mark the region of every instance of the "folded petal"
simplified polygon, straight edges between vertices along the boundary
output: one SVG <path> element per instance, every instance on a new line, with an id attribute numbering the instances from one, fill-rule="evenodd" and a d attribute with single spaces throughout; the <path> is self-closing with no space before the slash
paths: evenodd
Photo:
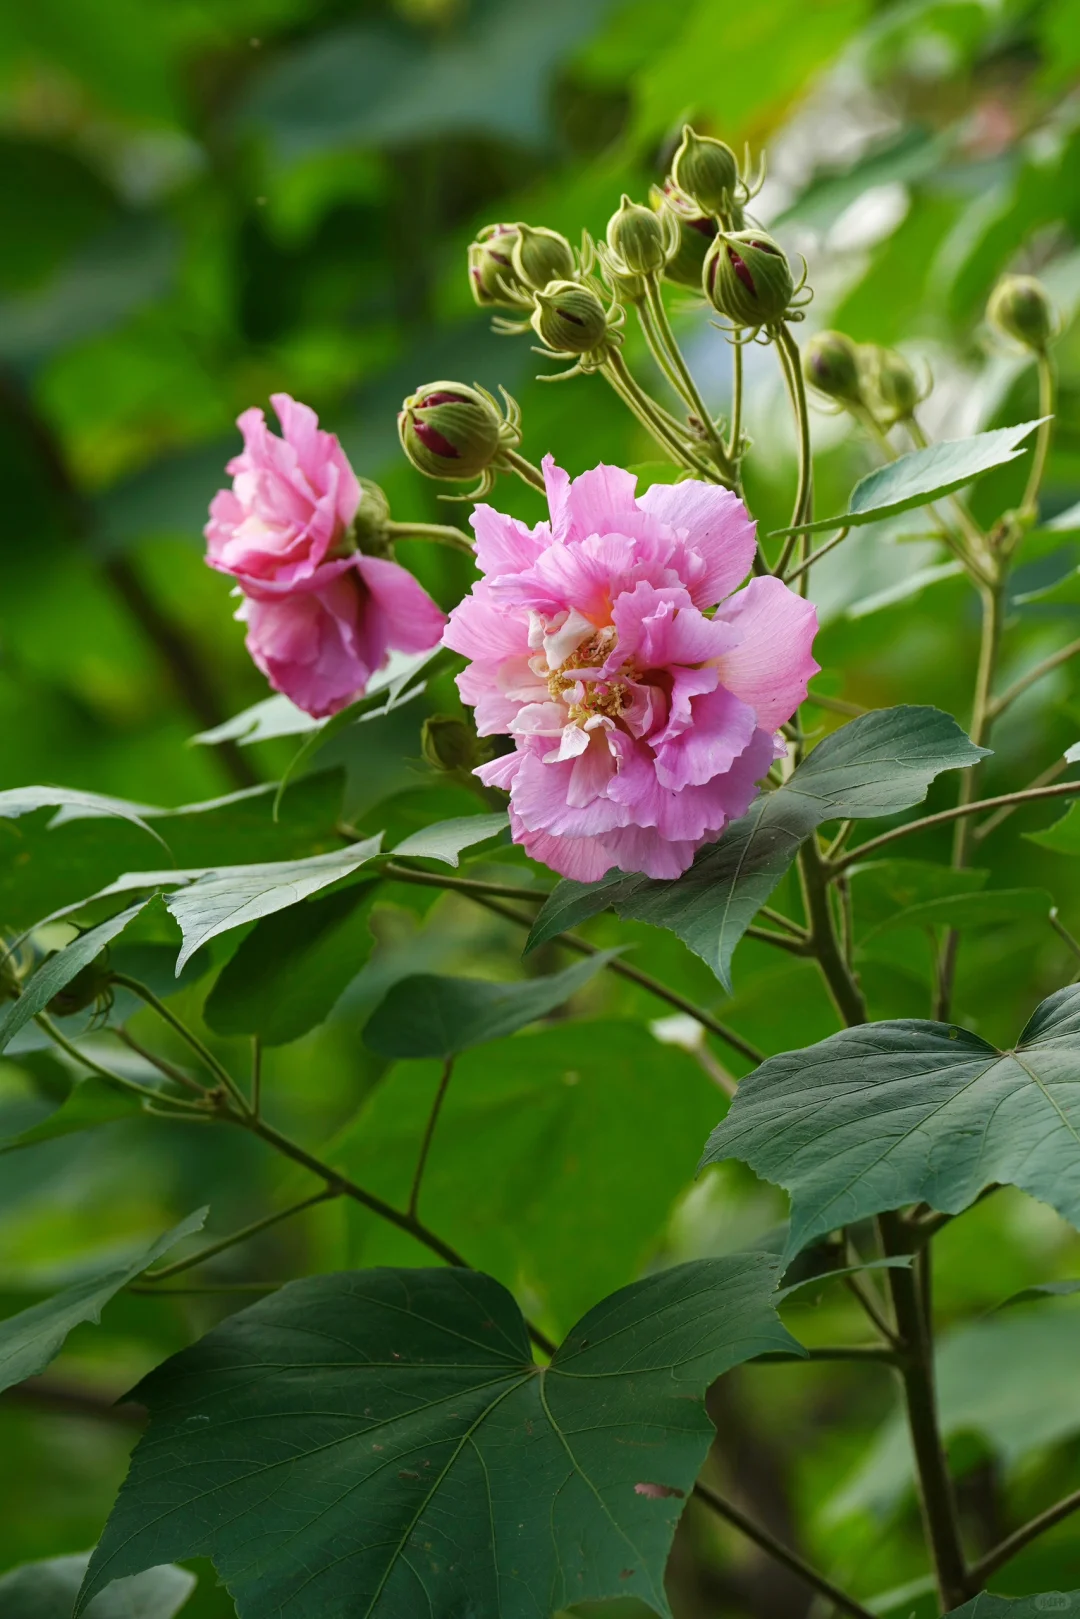
<path id="1" fill-rule="evenodd" d="M 446 616 L 414 577 L 405 568 L 390 560 L 357 554 L 357 569 L 368 588 L 384 625 L 387 642 L 390 647 L 406 653 L 416 653 L 428 650 L 438 644 L 447 621 Z"/>
<path id="2" fill-rule="evenodd" d="M 743 503 L 734 493 L 719 486 L 693 481 L 685 481 L 673 485 L 653 484 L 640 498 L 640 506 L 684 534 L 687 547 L 703 559 L 706 571 L 692 584 L 687 581 L 696 605 L 702 608 L 714 606 L 732 592 L 749 572 L 754 556 L 756 526 Z"/>
<path id="3" fill-rule="evenodd" d="M 810 651 L 817 628 L 817 609 L 773 576 L 759 576 L 721 608 L 716 616 L 738 633 L 739 643 L 716 660 L 721 683 L 755 709 L 759 726 L 771 732 L 789 719 L 806 696 L 808 680 L 820 670 Z"/>
<path id="4" fill-rule="evenodd" d="M 700 786 L 729 772 L 735 760 L 746 751 L 757 729 L 754 710 L 722 686 L 714 691 L 692 698 L 692 721 L 681 733 L 655 747 L 655 764 L 657 779 L 661 786 L 678 791 L 689 786 Z"/>

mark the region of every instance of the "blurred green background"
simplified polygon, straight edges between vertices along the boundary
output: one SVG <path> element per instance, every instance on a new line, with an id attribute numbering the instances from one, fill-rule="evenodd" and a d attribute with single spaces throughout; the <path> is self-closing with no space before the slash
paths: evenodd
<path id="1" fill-rule="evenodd" d="M 403 519 L 454 520 L 398 452 L 394 416 L 403 394 L 435 377 L 506 385 L 524 407 L 524 451 L 580 471 L 601 459 L 638 466 L 656 455 L 598 377 L 544 386 L 526 339 L 492 337 L 467 288 L 463 250 L 479 225 L 501 218 L 601 234 L 624 189 L 640 199 L 663 174 L 683 121 L 768 154 L 768 180 L 755 209 L 791 252 L 806 254 L 816 295 L 807 322 L 898 345 L 936 380 L 921 417 L 929 433 L 950 436 L 1035 416 L 1035 381 L 1023 358 L 992 343 L 981 318 L 987 291 L 1006 266 L 1042 274 L 1067 318 L 1080 298 L 1080 0 L 756 0 L 383 0 L 7 0 L 0 31 L 0 786 L 55 781 L 170 806 L 274 778 L 291 753 L 288 743 L 209 749 L 188 739 L 266 694 L 244 651 L 226 581 L 201 562 L 204 511 L 238 442 L 235 415 L 280 389 L 311 403 Z M 632 1027 L 657 1007 L 617 980 L 590 991 L 594 1028 L 531 1034 L 530 1081 L 507 1094 L 503 1046 L 480 1051 L 442 1180 L 433 1159 L 432 1221 L 458 1221 L 479 1261 L 517 1285 L 555 1328 L 650 1261 L 751 1245 L 784 1216 L 781 1198 L 732 1165 L 693 1185 L 693 1161 L 723 1101 L 691 1056 Z M 1080 1244 L 1048 1210 L 1008 1192 L 943 1237 L 939 1301 L 945 1322 L 965 1322 L 952 1354 L 951 1426 L 969 1534 L 980 1543 L 1077 1481 L 1080 1460 L 1079 1316 L 1063 1301 L 985 1314 L 1019 1286 L 1080 1273 Z M 778 1533 L 901 1616 L 929 1614 L 913 1501 L 877 1430 L 892 1407 L 879 1373 L 747 1368 L 717 1390 L 718 1464 L 736 1494 Z M 216 1232 L 258 1216 L 270 1196 L 300 1194 L 256 1144 L 135 1120 L 0 1155 L 0 1291 L 5 1314 L 207 1201 Z M 107 1407 L 139 1374 L 220 1316 L 219 1299 L 121 1297 L 98 1329 L 81 1329 L 44 1385 L 0 1399 L 0 1566 L 89 1547 L 109 1509 L 135 1429 Z M 406 893 L 376 917 L 377 953 L 321 1031 L 268 1053 L 267 1080 L 279 1118 L 393 1191 L 395 1154 L 432 1076 L 406 1064 L 389 1077 L 356 1039 L 366 1012 L 401 968 L 515 972 L 517 936 L 456 901 L 420 906 Z M 975 598 L 910 513 L 852 537 L 813 577 L 823 623 L 817 691 L 851 703 L 933 702 L 966 720 L 978 628 Z M 709 1005 L 770 1052 L 808 1043 L 834 1026 L 813 968 L 744 943 L 733 1002 L 674 938 L 637 928 L 635 960 Z M 962 954 L 957 1014 L 992 1039 L 1011 1040 L 1036 1002 L 1077 966 L 1040 915 L 980 931 Z M 678 1618 L 797 1619 L 812 1612 L 800 1587 L 691 1513 L 676 1546 L 670 1578 Z M 1078 634 L 1080 537 L 1040 530 L 1017 571 L 1004 679 Z M 319 762 L 345 769 L 351 818 L 364 825 L 388 796 L 408 826 L 410 793 L 433 791 L 419 760 L 419 717 L 455 701 L 448 684 Z M 47 833 L 34 818 L 0 822 L 0 924 L 14 931 L 80 894 L 78 826 Z M 420 1255 L 335 1208 L 268 1234 L 221 1273 L 256 1278 Z M 1080 736 L 1080 683 L 1069 665 L 1016 705 L 996 736 L 986 790 L 1027 785 Z M 1077 825 L 1032 842 L 1057 811 L 1012 815 L 983 845 L 994 887 L 1045 887 L 1080 934 Z M 773 353 L 749 353 L 750 503 L 767 528 L 788 519 L 794 445 Z M 860 966 L 875 1016 L 925 1015 L 930 956 L 923 936 L 901 930 L 865 943 Z M 1080 500 L 1080 335 L 1074 325 L 1060 342 L 1061 414 L 1043 501 L 1043 521 Z M 845 420 L 816 413 L 819 511 L 835 510 L 875 456 Z M 1001 1591 L 1080 1588 L 1080 1526 L 1075 1518 L 1001 1573 Z M 720 408 L 728 386 L 728 347 L 688 297 L 673 305 L 695 371 Z M 447 608 L 468 588 L 465 560 L 415 544 L 400 551 Z M 8 1136 L 47 1060 L 31 1051 L 0 1065 L 0 1111 Z M 1009 467 L 982 480 L 972 504 L 987 521 L 1018 495 L 1022 474 Z M 831 1337 L 853 1324 L 834 1297 L 791 1315 L 794 1330 Z M 223 1619 L 233 1608 L 205 1568 L 190 1619 Z M 525 1164 L 533 1179 L 528 1230 L 503 1240 Z M 551 1095 L 581 1069 L 599 1077 L 571 1116 Z M 302 786 L 289 814 L 316 824 L 321 777 Z M 503 480 L 497 502 L 535 519 L 536 496 Z M 197 982 L 176 1003 L 198 1017 Z"/>

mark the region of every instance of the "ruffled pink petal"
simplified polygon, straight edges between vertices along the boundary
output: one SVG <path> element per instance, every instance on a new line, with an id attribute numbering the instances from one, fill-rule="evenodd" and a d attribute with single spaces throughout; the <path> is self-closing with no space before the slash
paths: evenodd
<path id="1" fill-rule="evenodd" d="M 692 700 L 692 723 L 678 735 L 655 747 L 655 766 L 657 779 L 661 786 L 677 791 L 702 785 L 729 772 L 736 758 L 746 751 L 757 729 L 754 710 L 722 686 L 715 690 Z"/>
<path id="2" fill-rule="evenodd" d="M 480 779 L 485 785 L 509 792 L 511 791 L 524 755 L 514 752 L 497 758 L 475 768 L 472 773 Z"/>
<path id="3" fill-rule="evenodd" d="M 806 696 L 808 680 L 820 670 L 810 651 L 817 628 L 817 609 L 772 575 L 755 578 L 717 613 L 738 634 L 739 643 L 716 660 L 721 683 L 756 710 L 759 726 L 771 732 L 789 719 Z"/>
<path id="4" fill-rule="evenodd" d="M 248 624 L 246 643 L 253 660 L 274 688 L 317 719 L 332 715 L 363 692 L 372 671 L 358 653 L 355 630 L 361 603 L 354 578 L 335 581 L 326 593 L 302 593 L 266 600 L 247 598 L 240 612 Z"/>
<path id="5" fill-rule="evenodd" d="M 389 560 L 358 554 L 355 559 L 357 568 L 373 599 L 375 613 L 384 625 L 387 646 L 406 653 L 420 653 L 439 644 L 447 621 L 446 616 L 414 577 L 400 565 Z"/>
<path id="6" fill-rule="evenodd" d="M 574 760 L 567 789 L 567 803 L 572 808 L 585 808 L 605 794 L 615 770 L 615 760 L 610 750 L 603 730 L 598 729 L 586 734 L 586 746 Z"/>
<path id="7" fill-rule="evenodd" d="M 636 476 L 619 467 L 601 464 L 573 480 L 569 487 L 567 506 L 570 522 L 567 538 L 584 540 L 590 536 L 618 530 L 620 515 L 636 511 Z"/>
<path id="8" fill-rule="evenodd" d="M 551 541 L 550 527 L 541 523 L 536 530 L 529 530 L 524 523 L 503 514 L 486 504 L 478 504 L 470 519 L 476 538 L 476 562 L 482 573 L 490 577 L 520 572 L 531 566 Z"/>
<path id="9" fill-rule="evenodd" d="M 678 877 L 691 865 L 699 844 L 696 840 L 672 841 L 661 836 L 652 828 L 630 826 L 607 834 L 602 842 L 610 864 L 627 873 L 639 873 L 655 879 L 673 879 Z"/>
<path id="10" fill-rule="evenodd" d="M 714 606 L 732 592 L 749 572 L 754 557 L 756 525 L 735 493 L 720 487 L 695 481 L 686 481 L 672 485 L 654 484 L 640 498 L 639 505 L 677 530 L 684 531 L 686 546 L 705 560 L 705 572 L 694 582 L 686 581 L 696 605 L 702 608 Z"/>
<path id="11" fill-rule="evenodd" d="M 735 633 L 726 623 L 704 617 L 681 588 L 660 591 L 648 583 L 638 583 L 634 590 L 621 596 L 615 604 L 613 618 L 617 632 L 616 653 L 607 660 L 610 669 L 618 658 L 627 658 L 644 671 L 676 666 L 691 666 L 714 660 L 737 644 Z"/>
<path id="12" fill-rule="evenodd" d="M 488 663 L 496 663 L 530 653 L 527 615 L 513 613 L 492 599 L 486 580 L 474 585 L 472 593 L 451 611 L 443 636 L 443 644 L 466 657 Z"/>
<path id="13" fill-rule="evenodd" d="M 570 523 L 569 504 L 570 478 L 564 470 L 556 465 L 553 456 L 548 454 L 543 459 L 541 464 L 550 516 L 553 538 L 557 541 L 564 541 L 567 537 Z"/>
<path id="14" fill-rule="evenodd" d="M 513 807 L 523 826 L 532 831 L 545 831 L 559 836 L 590 837 L 631 822 L 634 817 L 629 809 L 607 797 L 595 797 L 583 807 L 569 803 L 572 776 L 577 761 L 546 763 L 536 754 L 527 751 L 522 757 L 520 768 L 515 778 L 512 795 Z"/>
<path id="15" fill-rule="evenodd" d="M 531 831 L 520 822 L 511 805 L 510 822 L 513 839 L 522 845 L 530 857 L 562 876 L 581 882 L 595 882 L 616 864 L 607 852 L 605 841 L 592 837 L 576 838 Z"/>

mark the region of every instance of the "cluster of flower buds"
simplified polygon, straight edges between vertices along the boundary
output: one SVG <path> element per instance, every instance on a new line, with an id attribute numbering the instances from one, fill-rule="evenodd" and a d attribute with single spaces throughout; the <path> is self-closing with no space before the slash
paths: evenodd
<path id="1" fill-rule="evenodd" d="M 469 278 L 474 300 L 482 307 L 496 307 L 528 311 L 536 293 L 553 281 L 575 279 L 579 274 L 579 266 L 573 248 L 560 232 L 519 222 L 495 224 L 484 227 L 468 249 Z"/>
<path id="2" fill-rule="evenodd" d="M 803 368 L 805 379 L 818 394 L 856 415 L 867 413 L 881 426 L 887 428 L 912 418 L 917 407 L 927 395 L 928 387 L 920 384 L 909 362 L 899 351 L 873 344 L 858 344 L 841 332 L 825 330 L 810 338 L 803 350 Z"/>
<path id="3" fill-rule="evenodd" d="M 1060 331 L 1061 323 L 1059 315 L 1042 284 L 1034 276 L 1012 274 L 1002 277 L 991 293 L 986 312 L 988 321 L 999 333 L 1033 353 L 1043 354 Z"/>
<path id="4" fill-rule="evenodd" d="M 399 437 L 406 456 L 419 471 L 434 479 L 460 482 L 478 479 L 477 487 L 466 496 L 448 498 L 479 498 L 492 490 L 496 472 L 505 468 L 520 439 L 520 409 L 504 389 L 505 411 L 485 388 L 449 381 L 437 381 L 423 385 L 404 400 L 398 419 Z"/>

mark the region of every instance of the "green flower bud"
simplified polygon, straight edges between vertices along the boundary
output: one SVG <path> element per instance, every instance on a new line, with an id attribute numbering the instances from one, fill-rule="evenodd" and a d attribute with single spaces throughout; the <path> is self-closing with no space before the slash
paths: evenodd
<path id="1" fill-rule="evenodd" d="M 718 231 L 717 223 L 712 216 L 699 214 L 696 204 L 674 192 L 669 181 L 663 192 L 654 187 L 651 196 L 655 208 L 672 218 L 678 233 L 677 244 L 664 269 L 665 278 L 669 281 L 700 293 L 705 256 Z"/>
<path id="2" fill-rule="evenodd" d="M 804 377 L 809 384 L 826 397 L 846 403 L 857 403 L 861 401 L 862 376 L 858 349 L 855 343 L 843 333 L 826 330 L 814 334 L 803 347 L 802 364 Z"/>
<path id="3" fill-rule="evenodd" d="M 703 272 L 704 291 L 714 308 L 739 328 L 756 329 L 775 325 L 787 316 L 796 289 L 786 255 L 772 238 L 760 231 L 720 232 L 707 251 Z"/>
<path id="4" fill-rule="evenodd" d="M 1005 275 L 994 287 L 987 305 L 987 318 L 998 331 L 1032 351 L 1043 352 L 1058 330 L 1057 314 L 1043 286 L 1036 278 L 1026 275 Z"/>
<path id="5" fill-rule="evenodd" d="M 520 224 L 516 227 L 517 237 L 512 254 L 512 264 L 518 280 L 530 291 L 542 291 L 550 282 L 571 279 L 577 270 L 573 250 L 566 238 L 556 231 L 545 228 Z"/>
<path id="6" fill-rule="evenodd" d="M 860 351 L 860 360 L 868 391 L 871 395 L 870 405 L 875 416 L 891 424 L 911 418 L 920 400 L 919 385 L 914 372 L 904 356 L 894 350 L 875 345 L 864 345 Z"/>
<path id="7" fill-rule="evenodd" d="M 687 124 L 672 163 L 672 178 L 679 189 L 696 204 L 702 213 L 713 215 L 729 215 L 735 202 L 739 176 L 738 164 L 734 153 L 723 141 L 710 137 L 700 137 Z"/>
<path id="8" fill-rule="evenodd" d="M 609 333 L 609 321 L 601 299 L 590 287 L 571 281 L 556 281 L 537 293 L 531 322 L 537 334 L 549 349 L 562 354 L 585 355 L 601 347 Z"/>
<path id="9" fill-rule="evenodd" d="M 482 743 L 471 726 L 460 718 L 435 713 L 424 721 L 421 736 L 422 757 L 435 769 L 444 772 L 470 772 L 490 757 L 490 748 Z"/>
<path id="10" fill-rule="evenodd" d="M 493 224 L 483 228 L 468 249 L 468 266 L 471 290 L 476 303 L 482 307 L 494 306 L 515 308 L 519 306 L 507 293 L 506 288 L 514 290 L 522 286 L 513 265 L 512 255 L 518 239 L 518 227 L 513 224 Z M 521 288 L 524 301 L 525 290 Z"/>
<path id="11" fill-rule="evenodd" d="M 610 218 L 605 238 L 619 269 L 628 271 L 632 275 L 647 275 L 664 269 L 673 235 L 662 218 L 651 208 L 636 204 L 624 193 L 618 211 Z"/>
<path id="12" fill-rule="evenodd" d="M 352 527 L 349 550 L 358 549 L 366 555 L 387 556 L 391 553 L 387 529 L 390 517 L 389 501 L 380 486 L 368 479 L 360 477 L 361 499 Z M 336 554 L 343 554 L 339 547 Z"/>
<path id="13" fill-rule="evenodd" d="M 426 384 L 405 400 L 398 418 L 399 437 L 408 459 L 424 474 L 435 479 L 466 480 L 482 474 L 493 464 L 503 444 L 504 420 L 494 400 L 485 391 L 456 382 L 439 381 Z"/>
<path id="14" fill-rule="evenodd" d="M 84 967 L 61 989 L 48 1002 L 47 1011 L 55 1016 L 67 1017 L 103 1002 L 111 1006 L 111 973 L 107 963 L 107 953 L 103 952 Z"/>

